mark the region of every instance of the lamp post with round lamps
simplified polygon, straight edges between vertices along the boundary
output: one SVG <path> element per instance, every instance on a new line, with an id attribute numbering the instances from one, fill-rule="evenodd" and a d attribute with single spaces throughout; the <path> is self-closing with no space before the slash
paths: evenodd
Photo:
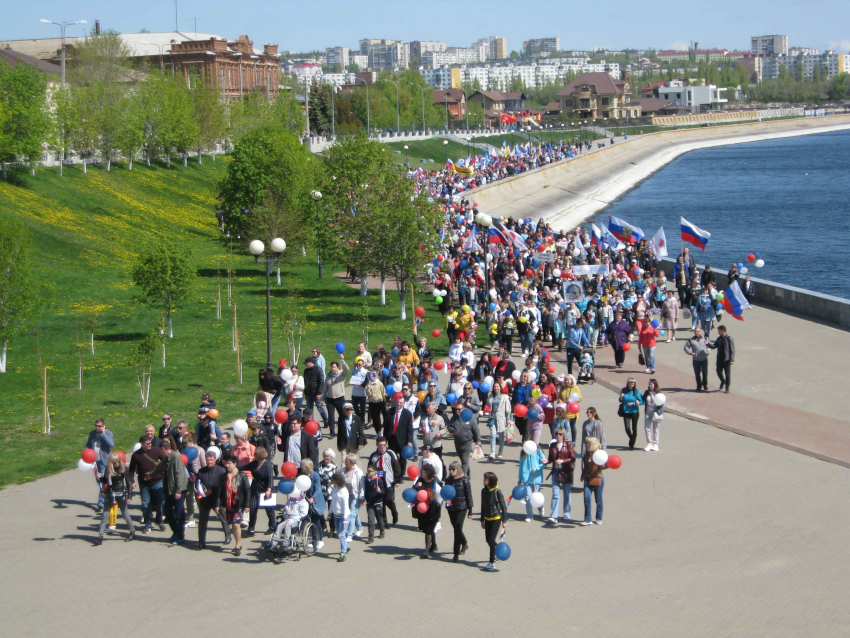
<path id="1" fill-rule="evenodd" d="M 267 370 L 273 370 L 271 354 L 271 321 L 270 298 L 270 280 L 272 268 L 279 263 L 281 255 L 286 248 L 286 244 L 284 240 L 280 238 L 274 238 L 270 243 L 271 253 L 265 253 L 265 246 L 261 240 L 254 240 L 250 242 L 248 247 L 249 251 L 255 258 L 256 263 L 264 265 L 266 278 L 266 315 L 267 349 Z"/>
<path id="2" fill-rule="evenodd" d="M 316 189 L 311 192 L 311 197 L 316 203 L 316 216 L 317 224 L 316 228 L 317 236 L 317 255 L 318 275 L 319 279 L 322 279 L 323 273 L 323 267 L 321 255 L 321 225 L 319 209 L 319 203 L 322 198 L 322 193 Z"/>
<path id="3" fill-rule="evenodd" d="M 406 157 L 406 161 L 405 165 L 409 170 L 409 146 L 404 144 L 404 148 Z"/>
<path id="4" fill-rule="evenodd" d="M 485 245 L 486 249 L 485 262 L 485 282 L 486 287 L 485 302 L 485 323 L 489 334 L 490 315 L 491 317 L 490 306 L 491 301 L 490 296 L 490 264 L 493 259 L 493 255 L 489 248 L 489 229 L 493 222 L 492 217 L 482 212 L 476 215 L 475 220 L 478 225 L 482 227 L 483 231 Z"/>
<path id="5" fill-rule="evenodd" d="M 444 140 L 443 143 L 445 155 L 445 164 L 448 165 L 447 147 L 448 141 L 449 140 Z"/>

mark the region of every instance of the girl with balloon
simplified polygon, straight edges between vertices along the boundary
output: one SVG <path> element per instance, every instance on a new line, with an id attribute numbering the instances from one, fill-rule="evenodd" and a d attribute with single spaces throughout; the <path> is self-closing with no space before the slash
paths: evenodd
<path id="1" fill-rule="evenodd" d="M 435 468 L 431 465 L 423 465 L 419 476 L 412 488 L 417 492 L 416 499 L 412 512 L 418 523 L 419 530 L 425 534 L 425 550 L 419 558 L 424 559 L 430 558 L 432 552 L 438 552 L 435 535 L 435 528 L 440 520 L 442 499 L 440 493 L 442 486 L 436 477 Z"/>
<path id="2" fill-rule="evenodd" d="M 529 438 L 523 442 L 519 463 L 519 474 L 518 485 L 526 486 L 526 506 L 527 516 L 524 522 L 531 522 L 533 518 L 533 509 L 537 508 L 539 514 L 542 518 L 544 514 L 543 507 L 545 500 L 540 490 L 543 482 L 543 468 L 546 462 L 546 457 L 535 442 Z"/>
<path id="3" fill-rule="evenodd" d="M 535 445 L 539 445 L 540 439 L 542 434 L 545 417 L 545 412 L 538 400 L 541 396 L 540 391 L 535 388 L 532 393 L 527 405 L 528 410 L 526 415 L 527 423 L 527 437 L 533 441 Z"/>
<path id="4" fill-rule="evenodd" d="M 224 508 L 226 522 L 231 525 L 231 530 L 235 545 L 233 552 L 234 556 L 239 556 L 241 552 L 241 525 L 245 509 L 249 508 L 250 498 L 250 485 L 249 480 L 245 473 L 239 471 L 236 457 L 230 456 L 224 462 L 227 473 L 225 480 L 221 482 L 220 504 Z"/>
<path id="5" fill-rule="evenodd" d="M 596 506 L 596 524 L 602 525 L 603 505 L 602 494 L 605 480 L 602 471 L 608 457 L 607 453 L 602 449 L 600 441 L 593 437 L 589 437 L 585 442 L 586 451 L 584 455 L 581 479 L 584 484 L 584 519 L 579 525 L 584 526 L 592 525 L 591 496 L 595 496 Z"/>
<path id="6" fill-rule="evenodd" d="M 485 569 L 489 571 L 498 571 L 495 567 L 497 541 L 500 529 L 506 531 L 508 517 L 507 506 L 504 496 L 498 486 L 498 476 L 492 472 L 486 472 L 483 476 L 484 485 L 481 494 L 481 525 L 485 532 L 485 539 L 489 547 L 489 561 Z"/>
<path id="7" fill-rule="evenodd" d="M 460 555 L 465 553 L 468 548 L 467 540 L 463 532 L 463 526 L 466 518 L 471 519 L 473 514 L 473 502 L 472 489 L 468 477 L 464 474 L 461 463 L 455 459 L 449 466 L 448 476 L 445 481 L 445 485 L 441 491 L 441 495 L 447 504 L 447 509 L 454 532 L 453 555 L 453 562 L 458 562 Z"/>
<path id="8" fill-rule="evenodd" d="M 503 386 L 498 383 L 494 383 L 492 387 L 492 395 L 489 402 L 490 414 L 487 423 L 490 430 L 490 459 L 503 458 L 506 434 L 507 429 L 513 419 L 510 397 L 503 393 Z M 489 388 L 489 383 L 485 382 L 485 386 Z M 496 449 L 498 439 L 498 454 Z"/>
<path id="9" fill-rule="evenodd" d="M 132 477 L 121 456 L 116 452 L 111 452 L 108 457 L 105 469 L 99 480 L 104 497 L 104 507 L 100 524 L 99 535 L 94 545 L 102 545 L 104 533 L 108 524 L 111 510 L 113 505 L 117 505 L 128 527 L 129 533 L 125 541 L 132 541 L 135 537 L 134 526 L 127 507 L 131 497 Z"/>
<path id="10" fill-rule="evenodd" d="M 643 394 L 643 398 L 645 409 L 645 416 L 644 423 L 647 445 L 644 449 L 646 451 L 659 451 L 658 442 L 660 424 L 664 417 L 664 412 L 663 407 L 666 401 L 666 396 L 660 392 L 660 389 L 656 378 L 650 378 L 647 389 Z"/>

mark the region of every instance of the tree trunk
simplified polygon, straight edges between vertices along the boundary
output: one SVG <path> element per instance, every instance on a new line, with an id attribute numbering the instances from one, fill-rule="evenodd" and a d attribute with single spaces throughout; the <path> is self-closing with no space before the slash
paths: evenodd
<path id="1" fill-rule="evenodd" d="M 281 285 L 281 278 L 280 267 L 278 263 L 276 273 L 276 285 L 279 286 Z"/>
<path id="2" fill-rule="evenodd" d="M 406 290 L 403 289 L 399 292 L 401 304 L 400 317 L 401 320 L 406 320 Z"/>
<path id="3" fill-rule="evenodd" d="M 150 155 L 148 154 L 146 154 L 146 165 L 149 169 L 150 167 Z"/>
<path id="4" fill-rule="evenodd" d="M 168 334 L 169 339 L 173 338 L 173 332 L 171 315 L 171 311 L 169 309 L 167 312 Z"/>
<path id="5" fill-rule="evenodd" d="M 364 272 L 361 274 L 360 291 L 360 296 L 367 296 L 367 277 Z"/>
<path id="6" fill-rule="evenodd" d="M 214 161 L 215 163 L 215 156 L 216 154 L 214 149 L 211 155 L 213 163 Z"/>
<path id="7" fill-rule="evenodd" d="M 87 159 L 83 158 L 83 173 L 86 174 L 87 174 L 87 165 L 86 160 Z"/>
<path id="8" fill-rule="evenodd" d="M 131 173 L 133 166 L 133 159 L 132 154 L 129 158 L 129 162 L 128 171 L 130 171 Z"/>
<path id="9" fill-rule="evenodd" d="M 143 407 L 146 408 L 148 407 L 150 390 L 150 384 L 152 373 L 151 367 L 149 365 L 147 375 L 147 381 Z"/>
<path id="10" fill-rule="evenodd" d="M 164 341 L 163 340 L 162 347 L 162 367 L 165 368 L 166 366 L 166 346 Z"/>
<path id="11" fill-rule="evenodd" d="M 83 387 L 83 367 L 81 366 L 79 367 L 78 384 L 78 390 L 82 391 Z"/>
<path id="12" fill-rule="evenodd" d="M 8 341 L 3 341 L 2 346 L 0 349 L 0 374 L 6 373 L 7 369 L 6 370 L 7 354 L 7 349 Z"/>
<path id="13" fill-rule="evenodd" d="M 94 346 L 93 333 L 91 333 L 90 336 L 90 340 L 91 352 L 93 356 L 95 353 Z"/>
<path id="14" fill-rule="evenodd" d="M 111 172 L 111 159 L 109 158 L 107 158 L 106 166 L 106 170 L 107 172 Z"/>
<path id="15" fill-rule="evenodd" d="M 169 168 L 171 167 L 170 154 L 167 154 L 166 159 L 167 157 L 167 165 L 166 163 L 167 168 Z"/>
<path id="16" fill-rule="evenodd" d="M 184 167 L 187 167 L 188 158 L 188 154 L 184 152 L 183 157 L 183 163 Z"/>
<path id="17" fill-rule="evenodd" d="M 60 157 L 60 177 L 64 176 L 63 175 L 63 170 L 64 162 Z"/>
<path id="18" fill-rule="evenodd" d="M 200 147 L 198 150 L 198 164 L 201 165 L 202 163 L 202 153 Z"/>
<path id="19" fill-rule="evenodd" d="M 2 176 L 5 180 L 7 177 L 7 170 L 6 163 L 4 162 L 0 162 L 0 168 L 2 168 Z"/>
<path id="20" fill-rule="evenodd" d="M 381 273 L 380 280 L 381 278 L 380 299 L 380 305 L 385 307 L 386 303 L 386 282 L 385 275 Z"/>

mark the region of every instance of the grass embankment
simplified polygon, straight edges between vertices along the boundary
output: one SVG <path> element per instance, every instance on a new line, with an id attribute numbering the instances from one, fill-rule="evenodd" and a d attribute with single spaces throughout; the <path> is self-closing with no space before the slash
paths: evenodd
<path id="1" fill-rule="evenodd" d="M 215 215 L 215 182 L 225 173 L 226 161 L 207 162 L 202 165 L 146 168 L 138 163 L 132 172 L 116 167 L 110 173 L 90 167 L 86 176 L 77 168 L 66 168 L 64 178 L 52 170 L 38 170 L 35 177 L 19 173 L 0 183 L 0 213 L 19 218 L 30 228 L 43 270 L 54 291 L 50 308 L 9 344 L 8 373 L 0 376 L 0 430 L 4 439 L 0 452 L 0 486 L 26 481 L 75 466 L 95 418 L 103 416 L 120 449 L 129 451 L 147 423 L 160 424 L 162 411 L 192 421 L 203 391 L 210 391 L 221 412 L 220 423 L 229 423 L 250 407 L 252 394 L 257 388 L 257 369 L 265 364 L 265 275 L 244 250 L 234 251 L 234 299 L 238 304 L 239 327 L 244 330 L 243 383 L 238 384 L 231 332 L 232 309 L 227 306 L 226 287 L 227 248 L 218 240 Z M 196 254 L 198 269 L 198 293 L 194 301 L 173 314 L 175 337 L 167 343 L 166 367 L 154 361 L 149 407 L 143 410 L 133 370 L 126 364 L 130 348 L 158 326 L 162 311 L 135 303 L 130 274 L 134 254 L 158 232 L 178 239 Z M 324 279 L 318 281 L 314 257 L 301 258 L 300 246 L 288 247 L 295 259 L 282 273 L 300 280 L 311 327 L 302 347 L 302 361 L 313 345 L 321 347 L 330 361 L 335 341 L 344 341 L 353 354 L 361 335 L 358 318 L 363 298 L 331 275 L 335 268 L 327 266 Z M 376 293 L 370 291 L 371 345 L 410 333 L 410 322 L 400 323 L 398 295 L 388 290 L 388 306 L 379 307 Z M 95 354 L 86 351 L 82 392 L 77 389 L 78 361 L 77 337 L 87 339 L 80 320 L 85 309 L 93 305 L 101 310 L 95 334 Z M 42 396 L 34 331 L 37 325 L 42 358 L 50 365 L 49 403 L 53 430 L 50 436 L 43 435 Z M 289 357 L 281 330 L 276 324 L 286 290 L 273 284 L 273 358 Z M 216 319 L 216 272 L 222 273 L 222 319 Z"/>
<path id="2" fill-rule="evenodd" d="M 476 149 L 470 147 L 468 152 L 467 145 L 449 140 L 447 145 L 443 144 L 443 138 L 436 138 L 427 140 L 412 140 L 408 142 L 392 142 L 385 145 L 395 153 L 396 161 L 403 165 L 409 156 L 410 165 L 415 168 L 420 166 L 426 170 L 444 166 L 447 157 L 455 162 L 459 159 L 465 160 L 469 154 L 475 155 Z M 406 152 L 404 148 L 406 144 L 409 148 Z"/>

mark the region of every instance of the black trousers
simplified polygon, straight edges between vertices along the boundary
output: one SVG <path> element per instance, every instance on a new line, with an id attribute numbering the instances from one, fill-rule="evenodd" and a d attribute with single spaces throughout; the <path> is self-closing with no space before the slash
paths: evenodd
<path id="1" fill-rule="evenodd" d="M 498 541 L 497 541 L 502 523 L 502 520 L 496 520 L 490 521 L 484 520 L 485 539 L 489 547 L 489 563 L 495 563 L 495 551 Z"/>
<path id="2" fill-rule="evenodd" d="M 527 431 L 527 417 L 520 417 L 516 416 L 515 419 L 515 424 L 522 440 L 525 436 Z"/>
<path id="3" fill-rule="evenodd" d="M 391 424 L 387 423 L 387 428 L 388 432 L 384 435 L 387 439 L 387 447 L 394 452 L 398 458 L 401 472 L 401 477 L 398 479 L 401 480 L 406 474 L 407 459 L 403 458 L 401 446 L 396 436 L 391 433 L 390 428 Z"/>
<path id="4" fill-rule="evenodd" d="M 355 414 L 360 417 L 362 423 L 366 424 L 366 403 L 367 401 L 365 396 L 351 396 L 351 402 L 353 406 Z"/>
<path id="5" fill-rule="evenodd" d="M 626 413 L 623 418 L 626 433 L 629 439 L 629 445 L 630 449 L 634 449 L 637 437 L 638 427 L 639 413 L 634 413 L 630 414 Z"/>
<path id="6" fill-rule="evenodd" d="M 614 350 L 615 364 L 618 365 L 622 365 L 625 360 L 625 351 L 621 347 L 619 348 L 612 344 Z"/>
<path id="7" fill-rule="evenodd" d="M 385 402 L 370 402 L 368 405 L 370 419 L 375 432 L 376 437 L 381 435 L 385 418 Z"/>
<path id="8" fill-rule="evenodd" d="M 254 531 L 258 516 L 258 513 L 261 508 L 255 505 L 250 508 L 249 525 L 249 530 Z M 266 512 L 268 519 L 270 528 L 276 527 L 275 512 L 275 508 L 262 508 Z"/>
<path id="9" fill-rule="evenodd" d="M 457 324 L 449 324 L 450 327 L 446 328 L 446 332 L 448 339 L 450 345 L 454 344 L 454 340 L 458 332 L 455 326 Z"/>
<path id="10" fill-rule="evenodd" d="M 463 532 L 463 527 L 467 514 L 470 510 L 464 509 L 465 510 L 451 511 L 448 512 L 454 533 L 454 537 L 453 552 L 455 556 L 459 555 L 461 548 L 467 544 L 467 540 Z"/>
<path id="11" fill-rule="evenodd" d="M 581 366 L 580 362 L 581 350 L 567 348 L 567 358 L 568 374 L 572 375 L 573 369 L 573 359 L 575 359 L 577 365 Z"/>
<path id="12" fill-rule="evenodd" d="M 387 511 L 392 512 L 392 523 L 395 524 L 398 522 L 398 511 L 395 504 L 395 486 L 388 488 L 384 496 L 383 520 L 386 526 L 388 521 L 387 516 Z"/>
<path id="13" fill-rule="evenodd" d="M 729 389 L 731 382 L 731 363 L 729 362 L 722 363 L 717 361 L 716 368 L 716 372 L 721 384 L 725 385 L 726 389 Z"/>
<path id="14" fill-rule="evenodd" d="M 368 517 L 368 539 L 374 539 L 376 524 L 380 533 L 383 533 L 385 529 L 384 506 L 381 502 L 373 504 L 367 504 L 366 508 Z"/>
<path id="15" fill-rule="evenodd" d="M 701 361 L 695 360 L 692 362 L 698 391 L 701 388 L 707 389 L 708 363 L 708 359 Z"/>
<path id="16" fill-rule="evenodd" d="M 336 423 L 338 419 L 341 422 L 344 417 L 343 411 L 343 407 L 346 401 L 344 397 L 340 397 L 335 399 L 326 398 L 326 402 L 328 414 L 328 421 L 330 436 L 336 436 Z"/>
<path id="17" fill-rule="evenodd" d="M 218 513 L 215 509 L 218 505 L 215 499 L 208 497 L 199 499 L 199 509 L 198 540 L 201 545 L 205 544 L 210 512 L 213 512 L 216 519 L 221 523 L 225 538 L 225 544 L 229 543 L 231 532 L 231 527 L 223 516 Z"/>

